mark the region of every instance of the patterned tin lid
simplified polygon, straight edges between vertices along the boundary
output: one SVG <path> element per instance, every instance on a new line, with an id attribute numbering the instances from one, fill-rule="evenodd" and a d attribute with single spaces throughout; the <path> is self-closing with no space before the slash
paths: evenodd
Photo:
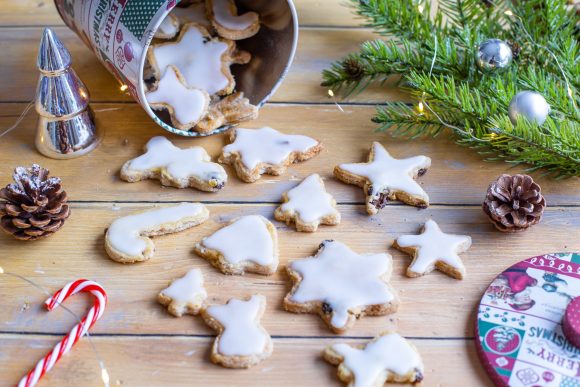
<path id="1" fill-rule="evenodd" d="M 568 341 L 574 344 L 575 346 L 580 348 L 580 297 L 577 297 L 569 303 L 566 309 L 562 325 L 564 333 Z"/>
<path id="2" fill-rule="evenodd" d="M 529 258 L 510 267 L 494 279 L 485 292 L 480 302 L 476 324 L 476 348 L 481 361 L 496 386 L 524 387 L 580 387 L 580 348 L 568 340 L 563 332 L 562 322 L 568 305 L 575 299 L 574 304 L 578 302 L 580 294 L 580 253 L 555 253 Z M 578 327 L 580 323 L 576 318 L 574 327 Z"/>

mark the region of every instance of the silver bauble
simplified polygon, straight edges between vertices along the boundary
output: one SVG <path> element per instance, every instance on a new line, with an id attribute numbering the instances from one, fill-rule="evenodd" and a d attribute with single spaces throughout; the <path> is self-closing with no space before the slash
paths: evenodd
<path id="1" fill-rule="evenodd" d="M 512 99 L 509 105 L 508 112 L 509 117 L 512 123 L 515 125 L 519 116 L 525 117 L 528 121 L 535 122 L 539 125 L 542 125 L 545 121 L 550 111 L 550 107 L 543 96 L 537 92 L 529 91 L 523 91 L 516 94 Z"/>
<path id="2" fill-rule="evenodd" d="M 513 56 L 512 51 L 508 44 L 501 40 L 497 39 L 490 39 L 480 44 L 477 51 L 476 58 L 476 64 L 482 71 L 487 73 L 500 71 L 508 68 L 512 61 Z"/>

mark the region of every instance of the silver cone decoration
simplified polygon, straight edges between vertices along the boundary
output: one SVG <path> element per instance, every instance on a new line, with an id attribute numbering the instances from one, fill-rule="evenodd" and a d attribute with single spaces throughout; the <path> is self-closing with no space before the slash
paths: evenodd
<path id="1" fill-rule="evenodd" d="M 61 41 L 50 28 L 45 28 L 40 44 L 37 63 L 40 74 L 37 88 L 35 108 L 39 115 L 36 138 L 36 146 L 39 152 L 48 157 L 56 159 L 68 159 L 81 156 L 93 150 L 101 140 L 101 131 L 96 127 L 93 113 L 89 105 L 89 91 L 71 67 L 71 58 L 70 54 Z"/>

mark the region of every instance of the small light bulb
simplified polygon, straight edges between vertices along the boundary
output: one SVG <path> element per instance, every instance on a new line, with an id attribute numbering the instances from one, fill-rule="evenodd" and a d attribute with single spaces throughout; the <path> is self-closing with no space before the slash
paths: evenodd
<path id="1" fill-rule="evenodd" d="M 423 13 L 424 9 L 424 6 L 421 4 L 419 4 L 418 7 L 419 12 L 422 13 Z"/>
<path id="2" fill-rule="evenodd" d="M 422 102 L 420 101 L 418 104 L 417 109 L 420 114 L 422 114 L 424 111 L 424 106 Z"/>
<path id="3" fill-rule="evenodd" d="M 127 90 L 128 88 L 128 86 L 124 84 L 120 87 L 121 92 L 122 91 L 123 92 Z"/>
<path id="4" fill-rule="evenodd" d="M 110 378 L 108 373 L 106 369 L 104 368 L 102 368 L 101 375 L 103 381 L 106 386 L 108 386 L 110 381 Z"/>
<path id="5" fill-rule="evenodd" d="M 513 16 L 513 13 L 509 10 L 507 10 L 503 13 L 508 16 Z"/>
<path id="6" fill-rule="evenodd" d="M 334 94 L 332 90 L 330 89 L 328 90 L 328 94 L 330 97 L 334 97 Z"/>
<path id="7" fill-rule="evenodd" d="M 0 265 L 0 274 L 4 274 L 4 271 L 2 267 Z"/>

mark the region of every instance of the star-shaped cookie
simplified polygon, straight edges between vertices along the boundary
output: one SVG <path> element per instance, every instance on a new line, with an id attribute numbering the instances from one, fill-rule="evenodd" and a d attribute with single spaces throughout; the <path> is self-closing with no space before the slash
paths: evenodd
<path id="1" fill-rule="evenodd" d="M 203 191 L 216 192 L 223 188 L 227 181 L 227 175 L 221 164 L 213 163 L 204 148 L 197 146 L 185 149 L 178 148 L 166 138 L 161 136 L 157 136 L 150 139 L 145 147 L 146 153 L 134 159 L 127 161 L 122 167 L 120 176 L 122 180 L 129 182 L 135 182 L 147 179 L 155 179 L 160 180 L 162 185 L 180 188 L 193 187 Z"/>
<path id="2" fill-rule="evenodd" d="M 420 383 L 423 379 L 424 368 L 421 358 L 414 346 L 398 334 L 394 333 L 384 333 L 373 339 L 367 346 L 355 347 L 345 344 L 335 344 L 326 348 L 323 353 L 325 359 L 330 363 L 338 366 L 338 378 L 351 387 L 372 387 L 383 386 L 386 382 L 403 383 Z"/>
<path id="3" fill-rule="evenodd" d="M 207 297 L 207 293 L 204 287 L 202 272 L 198 269 L 192 269 L 184 276 L 173 281 L 168 288 L 161 291 L 158 295 L 158 302 L 168 307 L 168 312 L 177 317 L 181 317 L 185 314 L 190 314 L 194 315 L 198 314 L 202 307 L 204 301 Z"/>
<path id="4" fill-rule="evenodd" d="M 313 174 L 304 179 L 299 185 L 283 194 L 284 203 L 275 210 L 275 218 L 280 221 L 284 221 L 288 224 L 294 222 L 298 231 L 311 232 L 315 232 L 320 224 L 331 225 L 336 225 L 340 223 L 340 214 L 336 208 L 336 202 L 332 196 L 326 192 L 323 181 L 318 174 Z"/>
<path id="5" fill-rule="evenodd" d="M 286 296 L 284 300 L 284 306 L 287 311 L 298 313 L 317 313 L 329 326 L 331 330 L 337 333 L 343 333 L 353 324 L 356 319 L 364 315 L 382 315 L 395 312 L 398 307 L 398 299 L 388 282 L 392 269 L 392 257 L 386 253 L 362 255 L 355 253 L 342 243 L 330 240 L 322 242 L 315 256 L 291 262 L 287 267 L 287 271 L 293 283 L 293 288 Z"/>
<path id="6" fill-rule="evenodd" d="M 366 194 L 366 209 L 368 214 L 373 215 L 386 205 L 388 200 L 398 200 L 408 204 L 422 208 L 426 208 L 430 202 L 426 193 L 414 179 L 425 174 L 431 163 L 430 158 L 425 156 L 417 156 L 404 159 L 394 159 L 380 143 L 374 142 L 371 149 L 368 163 L 342 164 L 335 167 L 334 173 L 337 178 L 346 183 L 361 186 Z"/>
<path id="7" fill-rule="evenodd" d="M 471 237 L 462 235 L 447 234 L 443 232 L 435 221 L 430 219 L 425 222 L 421 235 L 405 235 L 398 238 L 394 241 L 392 246 L 414 257 L 411 264 L 407 270 L 407 276 L 412 277 L 416 277 L 421 276 L 430 272 L 436 268 L 448 275 L 461 280 L 465 276 L 466 270 L 458 254 L 462 253 L 468 250 L 471 245 Z"/>
<path id="8" fill-rule="evenodd" d="M 201 312 L 202 319 L 218 333 L 211 350 L 211 361 L 228 368 L 248 368 L 262 361 L 272 354 L 273 344 L 270 336 L 260 323 L 266 307 L 266 298 L 261 295 L 253 295 L 249 300 L 230 299 L 225 305 L 217 305 L 208 307 Z"/>
<path id="9" fill-rule="evenodd" d="M 219 159 L 221 163 L 233 165 L 238 176 L 244 181 L 250 183 L 259 179 L 262 174 L 281 175 L 291 163 L 308 160 L 319 153 L 323 145 L 318 141 L 305 135 L 287 135 L 269 127 L 264 127 L 260 129 L 250 129 L 238 128 L 231 132 L 231 144 L 225 146 Z"/>

